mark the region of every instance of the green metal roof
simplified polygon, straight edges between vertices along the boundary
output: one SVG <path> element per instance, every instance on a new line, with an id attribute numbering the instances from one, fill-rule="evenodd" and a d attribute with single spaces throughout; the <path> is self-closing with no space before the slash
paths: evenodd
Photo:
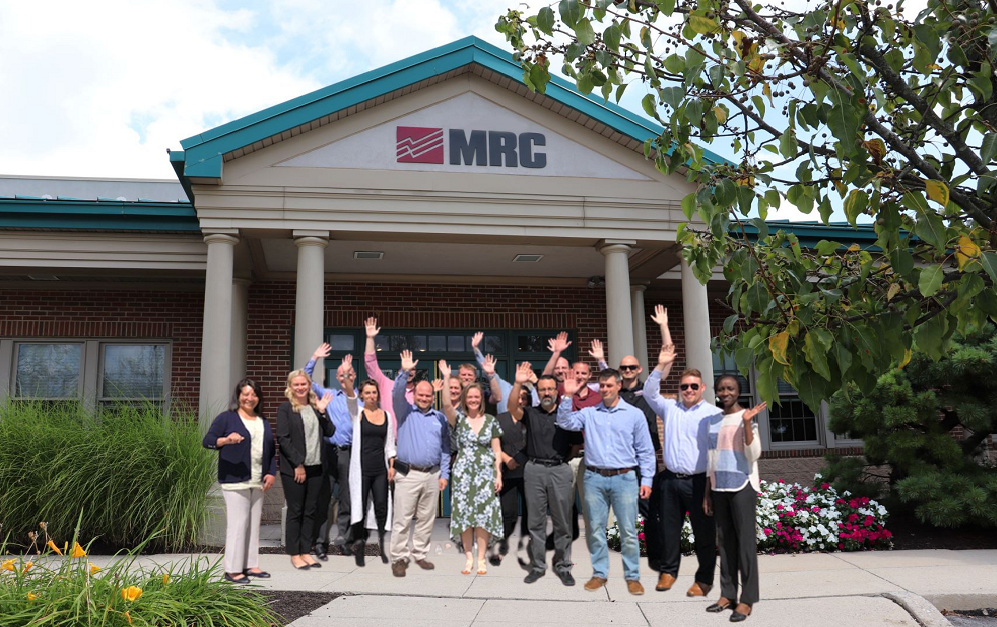
<path id="1" fill-rule="evenodd" d="M 871 246 L 877 241 L 878 237 L 872 224 L 860 224 L 854 227 L 846 222 L 834 222 L 826 225 L 816 221 L 808 221 L 794 222 L 786 220 L 767 220 L 766 224 L 772 233 L 780 230 L 791 232 L 796 235 L 802 247 L 807 248 L 813 248 L 822 240 L 837 241 L 846 246 L 856 244 L 865 247 Z M 745 233 L 750 236 L 757 235 L 758 231 L 756 227 L 745 222 L 743 226 Z M 741 226 L 733 225 L 732 229 L 740 230 Z"/>
<path id="2" fill-rule="evenodd" d="M 12 198 L 0 198 L 0 228 L 69 230 L 130 231 L 147 231 L 200 233 L 196 212 L 190 202 L 181 202 L 97 200 L 51 199 L 16 197 Z"/>
<path id="3" fill-rule="evenodd" d="M 182 151 L 173 151 L 170 157 L 182 183 L 189 188 L 189 178 L 222 178 L 222 155 L 360 103 L 473 63 L 477 64 L 522 84 L 523 70 L 510 53 L 478 38 L 471 36 L 365 73 L 181 140 Z M 570 82 L 554 75 L 546 90 L 547 96 L 600 122 L 624 135 L 641 142 L 660 135 L 662 127 L 615 104 L 581 94 Z M 724 158 L 704 149 L 704 158 L 715 163 L 725 162 Z"/>

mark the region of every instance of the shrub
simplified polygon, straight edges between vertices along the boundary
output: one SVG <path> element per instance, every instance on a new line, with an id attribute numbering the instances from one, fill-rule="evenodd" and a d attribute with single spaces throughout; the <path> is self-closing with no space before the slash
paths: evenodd
<path id="1" fill-rule="evenodd" d="M 689 519 L 686 517 L 683 524 L 680 548 L 682 552 L 686 554 L 691 553 L 694 549 L 694 537 Z M 609 548 L 616 551 L 621 551 L 621 539 L 619 533 L 618 520 L 607 529 L 607 543 Z M 636 527 L 641 556 L 647 556 L 647 550 L 645 538 L 645 522 L 643 516 L 638 516 Z"/>
<path id="2" fill-rule="evenodd" d="M 195 416 L 184 412 L 166 418 L 157 406 L 124 407 L 97 415 L 77 404 L 10 403 L 0 406 L 0 524 L 7 537 L 22 541 L 40 518 L 54 529 L 74 529 L 78 520 L 82 520 L 81 537 L 92 537 L 115 547 L 133 547 L 157 531 L 156 548 L 175 551 L 194 545 L 206 515 L 206 495 L 215 477 L 216 459 L 202 448 L 199 426 Z"/>
<path id="3" fill-rule="evenodd" d="M 5 627 L 79 627 L 98 625 L 105 627 L 188 626 L 266 627 L 280 623 L 263 596 L 220 579 L 217 562 L 213 564 L 205 557 L 148 569 L 135 567 L 135 553 L 117 558 L 107 568 L 97 568 L 88 561 L 85 549 L 73 542 L 73 550 L 62 558 L 48 547 L 41 556 L 4 558 L 0 564 L 0 623 Z M 0 555 L 6 555 L 6 545 L 0 545 Z"/>

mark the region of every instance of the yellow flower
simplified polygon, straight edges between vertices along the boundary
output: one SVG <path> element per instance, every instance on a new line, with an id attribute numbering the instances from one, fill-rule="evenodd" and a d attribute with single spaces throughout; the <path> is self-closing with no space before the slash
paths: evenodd
<path id="1" fill-rule="evenodd" d="M 71 558 L 79 558 L 86 557 L 87 555 L 86 551 L 76 542 L 73 543 Z"/>
<path id="2" fill-rule="evenodd" d="M 167 585 L 169 582 L 170 581 L 169 574 L 163 574 L 162 580 L 163 584 L 163 585 Z"/>
<path id="3" fill-rule="evenodd" d="M 132 603 L 142 596 L 142 589 L 136 586 L 131 586 L 121 590 L 121 594 L 123 599 Z"/>
<path id="4" fill-rule="evenodd" d="M 33 565 L 33 562 L 29 561 L 24 566 L 23 571 L 22 569 L 22 574 L 27 572 Z"/>
<path id="5" fill-rule="evenodd" d="M 58 555 L 63 555 L 63 553 L 57 545 L 51 540 L 47 541 L 47 545 L 52 551 Z"/>
<path id="6" fill-rule="evenodd" d="M 31 602 L 35 601 L 38 597 L 39 596 L 31 592 L 27 592 L 27 598 L 29 602 Z"/>
<path id="7" fill-rule="evenodd" d="M 4 561 L 0 567 L 3 570 L 14 572 L 15 570 L 14 563 L 15 565 L 15 559 L 9 559 Z"/>
<path id="8" fill-rule="evenodd" d="M 101 568 L 88 562 L 90 575 L 94 575 L 102 570 Z"/>

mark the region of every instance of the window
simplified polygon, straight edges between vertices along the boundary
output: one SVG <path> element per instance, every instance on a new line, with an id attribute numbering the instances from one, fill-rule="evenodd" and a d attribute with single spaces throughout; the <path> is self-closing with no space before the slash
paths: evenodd
<path id="1" fill-rule="evenodd" d="M 167 402 L 169 388 L 170 346 L 168 342 L 132 342 L 89 340 L 55 342 L 40 340 L 16 340 L 0 339 L 0 397 L 9 396 L 15 399 L 52 401 L 63 400 L 81 400 L 88 404 L 143 403 L 148 401 Z"/>
<path id="2" fill-rule="evenodd" d="M 769 418 L 769 433 L 770 441 L 774 444 L 785 443 L 790 444 L 819 443 L 818 417 L 806 405 L 799 397 L 795 389 L 790 385 L 780 380 L 778 386 L 780 403 L 768 408 Z"/>

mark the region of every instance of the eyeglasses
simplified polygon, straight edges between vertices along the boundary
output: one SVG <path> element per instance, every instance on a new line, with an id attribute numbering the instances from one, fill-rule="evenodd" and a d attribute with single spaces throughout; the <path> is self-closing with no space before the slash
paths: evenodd
<path id="1" fill-rule="evenodd" d="M 680 390 L 684 391 L 690 389 L 694 391 L 698 391 L 701 385 L 696 383 L 692 383 L 690 384 L 680 384 Z"/>
<path id="2" fill-rule="evenodd" d="M 620 365 L 619 369 L 622 371 L 635 370 L 636 370 L 641 366 L 637 365 Z"/>

